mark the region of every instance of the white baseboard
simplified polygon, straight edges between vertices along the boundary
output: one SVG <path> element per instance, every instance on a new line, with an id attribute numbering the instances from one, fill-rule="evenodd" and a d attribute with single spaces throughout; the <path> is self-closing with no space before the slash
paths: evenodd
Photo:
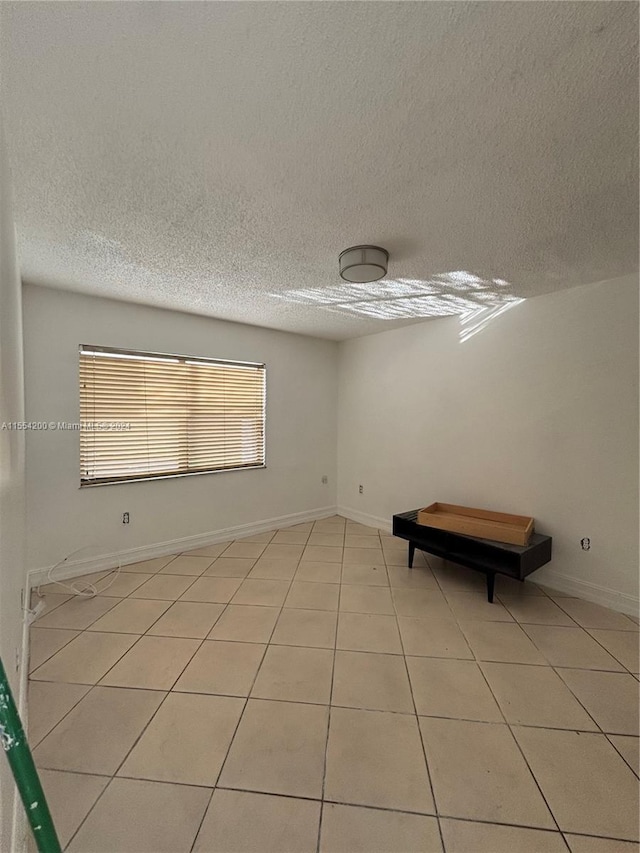
<path id="1" fill-rule="evenodd" d="M 367 526 L 375 527 L 384 531 L 390 533 L 392 529 L 392 520 L 389 518 L 382 518 L 358 511 L 352 508 L 339 506 L 337 509 L 337 514 L 351 520 Z"/>
<path id="2" fill-rule="evenodd" d="M 308 511 L 270 518 L 192 536 L 169 540 L 154 544 L 96 556 L 71 560 L 58 566 L 56 570 L 56 579 L 65 580 L 95 572 L 117 568 L 118 566 L 201 548 L 221 542 L 245 537 L 279 528 L 289 527 L 297 524 L 322 519 L 337 513 L 335 505 Z M 46 582 L 50 567 L 30 569 L 27 575 L 27 590 Z"/>
<path id="3" fill-rule="evenodd" d="M 537 572 L 530 576 L 530 580 L 543 587 L 547 587 L 557 592 L 564 593 L 617 611 L 625 614 L 638 617 L 640 610 L 640 599 L 636 597 L 562 573 L 550 568 L 546 570 L 543 566 L 539 580 Z"/>
<path id="4" fill-rule="evenodd" d="M 566 575 L 554 569 L 543 567 L 540 571 L 540 580 L 536 571 L 529 579 L 541 586 L 545 586 L 556 591 L 580 598 L 609 608 L 628 615 L 638 616 L 640 611 L 640 599 L 636 597 L 578 578 Z M 388 518 L 382 518 L 353 509 L 349 507 L 339 506 L 337 511 L 340 515 L 363 524 L 391 532 L 392 526 L 392 520 Z"/>
<path id="5" fill-rule="evenodd" d="M 28 737 L 28 704 L 27 700 L 29 659 L 29 625 L 26 617 L 23 621 L 20 657 L 20 675 L 18 685 L 18 694 L 15 698 L 22 725 Z M 14 795 L 12 815 L 12 828 L 11 849 L 12 853 L 23 853 L 27 850 L 29 827 L 25 811 L 16 787 Z"/>
<path id="6" fill-rule="evenodd" d="M 365 525 L 391 533 L 392 520 L 359 511 L 351 507 L 339 506 L 327 506 L 304 512 L 285 515 L 196 535 L 84 559 L 72 560 L 57 569 L 55 577 L 65 580 L 94 572 L 116 568 L 120 564 L 126 564 L 196 549 L 228 540 L 244 537 L 278 528 L 321 519 L 336 514 Z M 536 583 L 630 615 L 637 616 L 640 610 L 640 600 L 636 597 L 550 569 L 543 568 L 541 578 L 531 577 Z M 29 570 L 27 577 L 27 590 L 47 581 L 49 567 Z M 28 654 L 28 638 L 24 643 L 23 654 Z"/>

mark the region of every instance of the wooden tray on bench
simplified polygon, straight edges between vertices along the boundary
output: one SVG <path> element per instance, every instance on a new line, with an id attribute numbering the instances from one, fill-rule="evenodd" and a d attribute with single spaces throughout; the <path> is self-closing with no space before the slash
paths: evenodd
<path id="1" fill-rule="evenodd" d="M 436 502 L 418 511 L 417 523 L 428 527 L 432 527 L 465 535 L 523 546 L 527 545 L 534 530 L 534 518 Z"/>

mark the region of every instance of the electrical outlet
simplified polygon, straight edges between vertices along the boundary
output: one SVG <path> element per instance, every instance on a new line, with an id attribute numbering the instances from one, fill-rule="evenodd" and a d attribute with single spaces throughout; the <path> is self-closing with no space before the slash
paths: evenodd
<path id="1" fill-rule="evenodd" d="M 322 484 L 328 484 L 328 477 L 327 475 L 323 475 L 321 479 Z"/>
<path id="2" fill-rule="evenodd" d="M 363 485 L 359 485 L 358 490 L 359 490 L 359 494 L 363 494 L 364 488 L 363 490 Z"/>
<path id="3" fill-rule="evenodd" d="M 122 523 L 125 524 L 129 524 L 130 522 L 130 513 L 128 512 L 124 512 L 122 516 Z"/>

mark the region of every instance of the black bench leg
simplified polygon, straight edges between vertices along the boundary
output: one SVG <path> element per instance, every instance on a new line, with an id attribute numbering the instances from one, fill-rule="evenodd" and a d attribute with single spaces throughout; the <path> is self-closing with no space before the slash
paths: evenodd
<path id="1" fill-rule="evenodd" d="M 495 572 L 489 572 L 486 574 L 487 582 L 487 597 L 489 603 L 493 603 L 494 596 Z"/>
<path id="2" fill-rule="evenodd" d="M 409 542 L 408 555 L 408 567 L 411 568 L 413 567 L 413 563 L 415 551 L 415 545 L 413 542 Z"/>

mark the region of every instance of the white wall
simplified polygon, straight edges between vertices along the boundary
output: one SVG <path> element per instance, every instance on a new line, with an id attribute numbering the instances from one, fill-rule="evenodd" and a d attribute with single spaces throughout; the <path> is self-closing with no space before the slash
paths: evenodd
<path id="1" fill-rule="evenodd" d="M 338 507 L 389 523 L 393 514 L 438 500 L 535 516 L 537 531 L 554 536 L 552 563 L 534 577 L 621 609 L 637 607 L 638 585 L 638 279 L 628 277 L 531 299 L 507 311 L 465 342 L 460 342 L 460 321 L 455 318 L 437 320 L 341 343 L 339 395 Z M 584 553 L 580 546 L 581 537 L 591 537 L 592 550 Z"/>
<path id="2" fill-rule="evenodd" d="M 395 512 L 441 500 L 533 515 L 539 530 L 554 536 L 554 561 L 535 578 L 626 611 L 638 604 L 638 281 L 630 277 L 530 299 L 491 321 L 476 335 L 461 343 L 458 318 L 441 319 L 340 344 L 339 406 L 336 420 L 337 344 L 325 341 L 30 286 L 24 288 L 27 419 L 75 422 L 78 418 L 77 345 L 88 343 L 267 362 L 268 370 L 267 469 L 79 490 L 78 433 L 29 432 L 27 436 L 28 568 L 48 566 L 78 548 L 92 546 L 91 554 L 124 551 L 298 512 L 334 506 L 338 441 L 338 504 L 345 513 L 385 525 Z M 591 537 L 592 550 L 581 551 L 580 538 Z M 130 511 L 132 522 L 127 528 L 120 522 L 122 512 Z M 320 483 L 324 473 L 330 475 L 329 487 Z"/>
<path id="3" fill-rule="evenodd" d="M 337 343 L 44 288 L 24 286 L 26 408 L 28 421 L 78 422 L 78 344 L 87 344 L 260 362 L 267 364 L 267 468 L 79 489 L 79 433 L 58 431 L 30 431 L 27 436 L 27 559 L 29 570 L 51 565 L 77 549 L 91 546 L 78 557 L 125 551 L 285 515 L 336 506 L 336 463 Z M 124 526 L 121 519 L 124 511 L 130 512 L 131 524 Z M 329 476 L 329 485 L 320 483 L 323 473 Z"/>
<path id="4" fill-rule="evenodd" d="M 16 701 L 23 707 L 24 701 L 22 672 L 16 668 L 17 656 L 22 654 L 22 625 L 21 590 L 24 584 L 24 433 L 0 428 L 0 652 Z M 9 169 L 4 144 L 2 121 L 0 116 L 0 423 L 24 420 L 24 404 L 22 362 L 22 330 L 20 286 L 15 253 L 15 239 Z M 0 851 L 10 851 L 14 826 L 14 784 L 5 759 L 0 756 Z M 25 662 L 20 657 L 20 668 Z"/>

